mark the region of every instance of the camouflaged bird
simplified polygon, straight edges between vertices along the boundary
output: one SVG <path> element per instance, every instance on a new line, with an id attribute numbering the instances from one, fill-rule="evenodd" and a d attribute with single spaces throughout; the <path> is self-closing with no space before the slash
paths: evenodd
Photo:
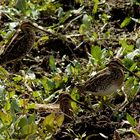
<path id="1" fill-rule="evenodd" d="M 47 112 L 48 114 L 48 112 L 53 113 L 60 113 L 60 112 L 64 114 L 64 121 L 67 122 L 74 120 L 73 107 L 72 109 L 71 103 L 72 101 L 76 103 L 81 106 L 85 107 L 86 109 L 91 110 L 91 108 L 90 108 L 84 104 L 73 99 L 72 99 L 70 95 L 66 93 L 61 93 L 58 98 L 54 103 L 50 104 L 35 104 L 37 110 L 41 109 L 42 110 L 46 110 Z"/>
<path id="2" fill-rule="evenodd" d="M 66 93 L 61 93 L 63 94 L 60 94 L 58 99 L 60 106 L 61 111 L 64 113 L 65 117 L 65 121 L 67 122 L 73 119 L 74 118 L 73 113 L 73 109 L 71 105 L 71 102 L 74 102 L 81 106 L 82 106 L 86 109 L 90 110 L 91 112 L 92 109 L 86 105 L 80 102 L 73 99 L 72 99 L 70 95 Z"/>
<path id="3" fill-rule="evenodd" d="M 35 41 L 35 33 L 34 29 L 37 28 L 29 21 L 22 21 L 20 25 L 19 26 L 19 27 L 16 32 L 9 41 L 7 44 L 2 47 L 3 49 L 3 51 L 0 56 L 0 65 L 3 65 L 17 60 L 21 59 L 28 53 L 29 53 L 32 48 Z"/>
<path id="4" fill-rule="evenodd" d="M 76 85 L 77 89 L 78 87 L 79 92 L 88 94 L 93 95 L 101 96 L 108 95 L 114 92 L 115 92 L 123 86 L 124 78 L 124 73 L 123 69 L 127 70 L 128 71 L 134 75 L 138 78 L 139 78 L 138 76 L 129 70 L 125 67 L 123 65 L 120 59 L 116 58 L 113 58 L 107 65 L 107 67 L 100 71 L 92 77 L 82 84 L 80 85 Z"/>

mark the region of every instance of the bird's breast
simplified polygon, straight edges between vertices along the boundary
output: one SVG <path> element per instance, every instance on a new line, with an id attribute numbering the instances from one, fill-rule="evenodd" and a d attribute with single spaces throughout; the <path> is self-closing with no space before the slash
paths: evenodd
<path id="1" fill-rule="evenodd" d="M 89 91 L 88 90 L 84 92 L 91 95 L 93 95 L 102 96 L 111 94 L 117 91 L 120 87 L 119 87 L 116 85 L 111 85 L 109 86 L 104 89 L 99 89 L 95 92 Z"/>

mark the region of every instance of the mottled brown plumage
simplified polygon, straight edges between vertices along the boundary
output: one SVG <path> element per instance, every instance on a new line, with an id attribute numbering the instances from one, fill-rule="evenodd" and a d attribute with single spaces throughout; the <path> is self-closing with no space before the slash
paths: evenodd
<path id="1" fill-rule="evenodd" d="M 64 94 L 60 94 L 59 99 L 58 98 L 59 102 L 61 111 L 64 113 L 65 117 L 65 121 L 68 122 L 72 120 L 73 120 L 74 116 L 73 115 L 73 108 L 71 106 L 71 99 L 72 99 L 69 94 L 68 94 L 62 93 Z"/>
<path id="2" fill-rule="evenodd" d="M 66 93 L 61 93 L 63 94 L 60 94 L 58 99 L 60 106 L 61 111 L 63 112 L 65 116 L 65 120 L 66 122 L 70 121 L 74 118 L 73 113 L 73 109 L 71 105 L 71 103 L 72 101 L 76 103 L 81 106 L 85 107 L 86 109 L 91 110 L 91 108 L 90 108 L 84 104 L 73 99 L 72 99 L 70 95 Z"/>
<path id="3" fill-rule="evenodd" d="M 124 67 L 120 59 L 116 58 L 114 58 L 108 63 L 106 68 L 100 71 L 95 75 L 82 84 L 81 85 L 77 85 L 79 92 L 85 93 L 93 95 L 102 96 L 110 94 L 117 91 L 119 88 L 120 90 L 122 86 L 124 81 L 124 74 L 123 69 L 124 69 L 130 72 L 127 68 Z"/>
<path id="4" fill-rule="evenodd" d="M 37 28 L 29 21 L 22 21 L 20 25 L 16 32 L 12 37 L 8 43 L 3 47 L 4 49 L 1 55 L 0 56 L 0 65 L 3 65 L 17 60 L 21 59 L 32 49 L 35 39 L 35 33 L 34 29 Z"/>

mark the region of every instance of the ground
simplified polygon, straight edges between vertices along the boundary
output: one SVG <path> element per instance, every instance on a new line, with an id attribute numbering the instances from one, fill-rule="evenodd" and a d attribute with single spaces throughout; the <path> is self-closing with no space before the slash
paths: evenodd
<path id="1" fill-rule="evenodd" d="M 140 76 L 140 57 L 139 52 L 140 46 L 139 42 L 140 34 L 140 28 L 138 19 L 140 18 L 140 3 L 137 1 L 121 0 L 111 1 L 113 0 L 99 1 L 83 1 L 85 2 L 65 1 L 61 0 L 61 1 L 50 2 L 45 10 L 38 8 L 38 15 L 37 19 L 32 17 L 37 24 L 42 26 L 46 29 L 52 29 L 57 34 L 47 34 L 40 31 L 36 31 L 36 42 L 29 54 L 19 62 L 15 62 L 2 66 L 7 71 L 1 70 L 1 85 L 6 87 L 4 93 L 10 97 L 5 96 L 5 100 L 1 99 L 1 108 L 9 114 L 13 112 L 6 106 L 15 104 L 18 106 L 14 106 L 14 112 L 17 118 L 23 117 L 24 115 L 28 118 L 35 112 L 35 122 L 37 122 L 37 127 L 33 126 L 36 132 L 32 134 L 38 139 L 45 139 L 47 130 L 43 127 L 45 118 L 48 114 L 44 113 L 40 114 L 33 106 L 29 110 L 29 105 L 39 103 L 53 102 L 61 92 L 61 90 L 69 92 L 72 97 L 81 102 L 85 103 L 93 109 L 87 110 L 86 108 L 73 104 L 74 119 L 68 122 L 65 122 L 57 128 L 50 126 L 51 139 L 62 140 L 71 140 L 75 139 L 84 140 L 100 140 L 104 139 L 113 140 L 140 140 L 140 87 L 139 89 L 140 79 L 125 71 L 124 91 L 127 96 L 127 102 L 123 104 L 125 97 L 123 91 L 118 91 L 118 93 L 102 98 L 100 97 L 87 97 L 85 101 L 73 86 L 76 84 L 81 83 L 91 77 L 92 74 L 104 68 L 106 63 L 113 57 L 118 57 L 122 60 L 123 64 L 136 74 Z M 9 26 L 5 26 L 14 20 L 2 11 L 0 23 L 1 25 L 0 29 L 8 30 Z M 15 134 L 10 136 L 20 139 L 30 138 L 30 134 L 26 133 L 22 136 L 22 131 L 15 126 Z M 1 43 L 3 43 L 5 38 L 5 33 L 0 36 Z M 22 104 L 18 104 L 23 100 L 27 100 Z M 16 124 L 23 129 L 19 124 L 21 120 Z M 43 5 L 43 1 L 37 4 Z M 6 124 L 10 130 L 11 126 Z M 13 121 L 10 122 L 14 125 Z M 21 135 L 17 133 L 21 132 Z"/>

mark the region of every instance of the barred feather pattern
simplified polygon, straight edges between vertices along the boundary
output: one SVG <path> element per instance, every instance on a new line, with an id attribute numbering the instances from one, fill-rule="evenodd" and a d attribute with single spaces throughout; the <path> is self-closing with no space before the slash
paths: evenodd
<path id="1" fill-rule="evenodd" d="M 3 65 L 17 60 L 21 59 L 32 49 L 35 39 L 35 32 L 32 27 L 31 25 L 25 24 L 27 25 L 21 28 L 23 29 L 18 29 L 18 30 L 13 36 L 10 42 L 5 46 L 5 50 L 4 51 L 0 56 L 0 65 Z"/>
<path id="2" fill-rule="evenodd" d="M 75 87 L 77 87 L 79 91 L 80 92 L 86 93 L 88 94 L 101 96 L 110 94 L 114 92 L 115 92 L 122 87 L 124 79 L 124 73 L 121 67 L 117 64 L 117 60 L 116 62 L 111 63 L 107 66 L 109 67 L 107 67 L 101 71 L 99 71 L 96 75 L 92 77 L 88 80 L 82 84 Z"/>

